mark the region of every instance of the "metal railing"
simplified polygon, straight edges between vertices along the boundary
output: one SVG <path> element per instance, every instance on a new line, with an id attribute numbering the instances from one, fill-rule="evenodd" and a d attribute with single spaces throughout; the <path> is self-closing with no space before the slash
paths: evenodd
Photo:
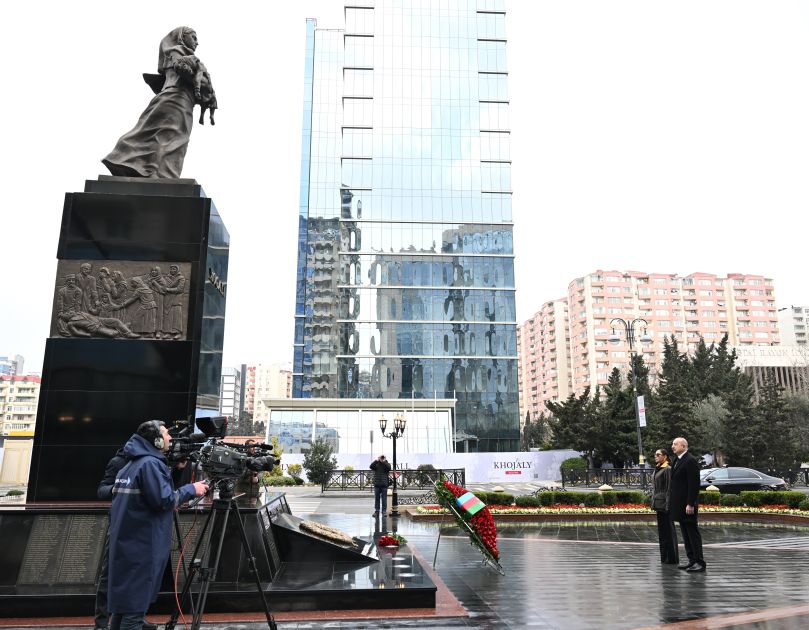
<path id="1" fill-rule="evenodd" d="M 426 489 L 433 490 L 435 482 L 444 477 L 447 481 L 460 486 L 465 486 L 465 469 L 441 469 L 425 470 L 409 469 L 392 471 L 390 475 L 392 485 L 393 474 L 397 474 L 397 490 L 419 490 Z M 366 470 L 361 471 L 341 470 L 334 470 L 322 484 L 322 491 L 337 490 L 346 491 L 361 490 L 372 490 L 374 471 Z"/>
<path id="2" fill-rule="evenodd" d="M 784 479 L 792 488 L 801 487 L 809 487 L 809 468 L 801 468 L 797 469 L 789 469 L 785 471 L 781 470 L 768 469 L 764 472 L 769 475 Z"/>
<path id="3" fill-rule="evenodd" d="M 651 485 L 654 468 L 605 468 L 603 469 L 574 469 L 562 470 L 562 487 L 599 487 L 605 484 L 613 487 L 638 488 L 647 488 Z"/>

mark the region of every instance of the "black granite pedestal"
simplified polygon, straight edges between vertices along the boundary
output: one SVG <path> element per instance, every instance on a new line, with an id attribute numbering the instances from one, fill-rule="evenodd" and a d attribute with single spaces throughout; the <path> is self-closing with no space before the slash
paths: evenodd
<path id="1" fill-rule="evenodd" d="M 291 514 L 283 493 L 273 493 L 258 500 L 239 500 L 239 511 L 265 595 L 272 611 L 407 608 L 434 608 L 437 588 L 416 557 L 406 548 L 378 550 L 373 539 L 352 538 L 352 544 L 338 543 L 300 528 L 301 520 Z M 23 509 L 0 511 L 0 537 L 7 552 L 0 554 L 0 617 L 87 615 L 92 613 L 107 523 L 107 507 L 28 506 Z M 224 533 L 221 557 L 210 588 L 205 612 L 245 612 L 261 610 L 261 603 L 235 521 L 235 513 L 230 513 Z M 184 547 L 182 566 L 176 533 L 158 601 L 149 610 L 153 613 L 170 613 L 175 606 L 174 573 L 179 573 L 178 590 L 183 590 L 185 572 L 192 558 L 199 558 L 205 567 L 212 556 L 203 532 L 211 505 L 204 506 L 198 511 L 181 510 L 177 524 Z M 217 541 L 220 530 L 215 525 L 209 541 Z M 198 592 L 199 584 L 194 581 L 193 591 Z"/>
<path id="2" fill-rule="evenodd" d="M 218 407 L 224 327 L 229 235 L 214 205 L 194 180 L 154 180 L 101 176 L 98 181 L 87 181 L 84 192 L 66 194 L 59 244 L 51 333 L 46 346 L 27 497 L 28 502 L 93 500 L 107 461 L 145 419 L 188 420 L 200 415 L 215 415 Z"/>

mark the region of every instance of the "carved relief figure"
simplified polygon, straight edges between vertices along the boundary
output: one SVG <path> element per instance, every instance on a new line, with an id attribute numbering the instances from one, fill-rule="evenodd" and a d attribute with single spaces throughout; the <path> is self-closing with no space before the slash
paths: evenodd
<path id="1" fill-rule="evenodd" d="M 188 298 L 186 278 L 179 263 L 171 263 L 168 274 L 163 274 L 157 265 L 121 261 L 118 269 L 108 266 L 100 267 L 94 277 L 92 263 L 82 262 L 77 273 L 64 273 L 64 283 L 56 288 L 52 334 L 69 337 L 153 338 L 178 340 L 184 338 L 186 324 L 184 319 L 186 303 Z"/>
<path id="2" fill-rule="evenodd" d="M 206 68 L 194 54 L 198 44 L 197 33 L 189 27 L 177 27 L 160 42 L 158 75 L 144 75 L 144 78 L 156 94 L 132 130 L 122 136 L 111 153 L 101 160 L 113 175 L 152 178 L 180 178 L 193 123 L 193 107 L 198 103 L 203 106 L 203 116 L 206 108 L 211 110 L 211 121 L 213 125 L 213 111 L 217 106 L 216 97 Z"/>
<path id="3" fill-rule="evenodd" d="M 131 314 L 133 330 L 145 337 L 153 337 L 157 330 L 156 325 L 157 305 L 155 299 L 154 293 L 147 285 L 143 278 L 139 277 L 134 277 L 130 279 L 130 287 L 133 293 L 126 301 L 124 305 L 138 304 Z"/>
<path id="4" fill-rule="evenodd" d="M 92 267 L 91 263 L 83 263 L 80 268 L 80 273 L 78 277 L 78 284 L 82 291 L 82 310 L 94 314 L 98 314 L 98 296 L 97 285 L 95 277 L 91 275 Z"/>
<path id="5" fill-rule="evenodd" d="M 77 312 L 82 310 L 82 291 L 78 286 L 75 274 L 69 274 L 65 279 L 65 286 L 59 289 L 57 296 L 57 313 L 70 312 Z"/>
<path id="6" fill-rule="evenodd" d="M 165 293 L 163 305 L 164 310 L 163 315 L 163 332 L 168 336 L 178 339 L 182 336 L 183 330 L 183 321 L 182 296 L 185 291 L 186 279 L 180 271 L 178 265 L 170 265 L 169 270 L 169 274 L 165 279 Z"/>
<path id="7" fill-rule="evenodd" d="M 166 287 L 164 278 L 159 267 L 155 266 L 150 269 L 149 276 L 146 281 L 147 286 L 154 292 L 156 305 L 156 337 L 161 339 L 163 328 L 163 308 L 164 296 Z"/>
<path id="8" fill-rule="evenodd" d="M 140 337 L 117 318 L 101 317 L 83 312 L 59 313 L 59 321 L 66 331 L 65 336 L 77 336 L 90 337 L 94 336 L 113 337 L 123 336 L 127 338 L 136 338 Z"/>
<path id="9" fill-rule="evenodd" d="M 109 268 L 105 266 L 100 268 L 96 279 L 97 283 L 98 299 L 101 303 L 103 295 L 110 295 L 114 287 L 110 273 Z"/>
<path id="10" fill-rule="evenodd" d="M 83 291 L 78 286 L 78 279 L 73 273 L 65 277 L 65 286 L 58 291 L 57 298 L 57 329 L 62 336 L 99 336 L 112 337 L 123 336 L 129 338 L 134 338 L 138 337 L 118 318 L 103 316 L 99 317 L 95 315 L 84 311 Z M 102 300 L 109 299 L 109 296 L 103 295 Z"/>

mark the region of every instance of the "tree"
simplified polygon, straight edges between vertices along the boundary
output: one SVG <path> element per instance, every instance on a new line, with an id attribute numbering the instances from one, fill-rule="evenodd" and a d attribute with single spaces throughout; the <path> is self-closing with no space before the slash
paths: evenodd
<path id="1" fill-rule="evenodd" d="M 654 404 L 651 410 L 651 420 L 648 433 L 654 448 L 669 445 L 674 438 L 682 436 L 689 440 L 689 444 L 697 454 L 702 445 L 692 444 L 695 433 L 694 429 L 693 406 L 689 390 L 689 363 L 687 355 L 679 351 L 676 338 L 664 338 L 664 351 L 660 374 L 660 383 L 654 399 Z"/>
<path id="2" fill-rule="evenodd" d="M 784 396 L 786 411 L 790 418 L 790 422 L 795 430 L 794 435 L 798 457 L 802 461 L 809 459 L 809 395 L 803 394 L 786 393 Z"/>
<path id="3" fill-rule="evenodd" d="M 337 468 L 337 461 L 333 454 L 332 448 L 325 440 L 318 438 L 313 444 L 311 450 L 305 455 L 303 463 L 303 468 L 306 472 L 309 481 L 316 484 L 321 484 L 325 482 L 329 476 Z"/>
<path id="4" fill-rule="evenodd" d="M 596 460 L 609 461 L 618 467 L 623 467 L 625 462 L 634 460 L 637 456 L 637 444 L 633 391 L 631 384 L 626 387 L 622 387 L 620 371 L 614 367 L 604 390 L 605 395 L 596 408 L 590 409 L 590 416 L 595 420 L 595 440 L 593 447 Z"/>
<path id="5" fill-rule="evenodd" d="M 551 426 L 553 433 L 552 445 L 556 448 L 576 450 L 585 453 L 592 458 L 595 441 L 593 431 L 594 425 L 588 404 L 590 397 L 590 390 L 588 386 L 583 393 L 578 397 L 572 394 L 562 403 L 551 402 L 545 403 L 553 415 Z"/>
<path id="6" fill-rule="evenodd" d="M 271 436 L 272 454 L 276 458 L 277 462 L 270 474 L 273 476 L 283 476 L 283 472 L 281 466 L 281 457 L 284 451 L 278 440 L 277 436 Z"/>
<path id="7" fill-rule="evenodd" d="M 708 451 L 712 453 L 716 464 L 723 465 L 726 448 L 726 430 L 729 413 L 724 401 L 721 396 L 713 393 L 695 404 L 693 412 L 697 433 L 694 437 L 697 443 L 705 445 Z"/>
<path id="8" fill-rule="evenodd" d="M 765 469 L 784 470 L 793 466 L 798 454 L 795 442 L 796 432 L 792 424 L 783 395 L 783 387 L 777 382 L 772 368 L 766 368 L 764 381 L 758 392 L 759 398 L 751 428 L 755 448 L 752 454 L 751 466 Z"/>
<path id="9" fill-rule="evenodd" d="M 533 448 L 543 448 L 548 447 L 550 428 L 549 423 L 549 419 L 542 413 L 535 417 L 533 424 L 530 419 L 530 411 L 526 415 L 526 420 L 523 428 L 522 443 L 522 450 L 527 451 Z"/>

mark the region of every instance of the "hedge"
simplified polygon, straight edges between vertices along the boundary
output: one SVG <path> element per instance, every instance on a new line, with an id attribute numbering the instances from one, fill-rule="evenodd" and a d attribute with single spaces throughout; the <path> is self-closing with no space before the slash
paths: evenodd
<path id="1" fill-rule="evenodd" d="M 538 497 L 531 495 L 525 496 L 518 496 L 515 498 L 515 502 L 518 507 L 523 507 L 528 508 L 539 507 L 540 501 Z"/>
<path id="2" fill-rule="evenodd" d="M 797 508 L 806 497 L 804 493 L 797 491 L 742 491 L 740 495 L 742 502 L 749 507 L 759 507 L 763 505 L 767 505 L 784 504 L 791 508 Z"/>
<path id="3" fill-rule="evenodd" d="M 712 491 L 699 491 L 699 503 L 706 505 L 720 505 L 721 496 L 720 492 Z"/>
<path id="4" fill-rule="evenodd" d="M 805 499 L 799 504 L 798 509 L 806 511 L 809 511 L 809 499 Z"/>
<path id="5" fill-rule="evenodd" d="M 742 505 L 742 499 L 740 496 L 733 494 L 726 494 L 720 496 L 720 502 L 719 502 L 721 506 L 730 506 L 737 507 Z"/>
<path id="6" fill-rule="evenodd" d="M 616 496 L 616 503 L 622 503 L 645 504 L 649 502 L 647 496 L 643 491 L 631 490 L 633 491 L 614 491 Z"/>
<path id="7" fill-rule="evenodd" d="M 560 470 L 568 470 L 572 469 L 581 470 L 585 470 L 588 468 L 588 464 L 587 460 L 581 457 L 572 457 L 563 461 L 560 466 Z"/>
<path id="8" fill-rule="evenodd" d="M 299 485 L 295 478 L 287 476 L 268 476 L 263 479 L 263 483 L 264 483 L 268 486 L 290 486 Z"/>
<path id="9" fill-rule="evenodd" d="M 513 504 L 515 499 L 513 494 L 502 492 L 474 491 L 475 496 L 487 505 L 503 505 L 507 506 Z"/>

